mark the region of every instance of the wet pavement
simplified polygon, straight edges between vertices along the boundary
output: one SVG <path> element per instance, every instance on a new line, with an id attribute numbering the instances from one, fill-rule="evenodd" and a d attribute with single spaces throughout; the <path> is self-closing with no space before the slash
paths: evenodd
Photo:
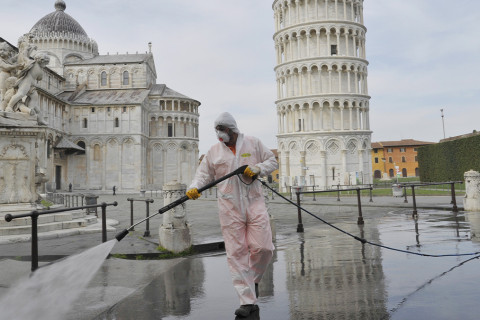
<path id="1" fill-rule="evenodd" d="M 480 293 L 478 289 L 480 276 L 479 260 L 477 256 L 461 256 L 434 258 L 408 254 L 362 243 L 306 214 L 302 213 L 304 233 L 297 233 L 297 209 L 276 197 L 270 204 L 270 210 L 274 217 L 276 233 L 276 253 L 260 285 L 259 311 L 249 319 L 478 319 Z M 233 312 L 238 306 L 238 299 L 231 283 L 224 252 L 219 250 L 182 258 L 163 260 L 130 260 L 111 257 L 105 261 L 88 287 L 69 313 L 67 319 L 235 319 Z M 322 197 L 315 202 L 305 199 L 304 206 L 314 214 L 351 234 L 382 245 L 424 254 L 458 254 L 480 251 L 480 213 L 454 213 L 446 209 L 451 206 L 449 197 L 417 197 L 418 218 L 413 220 L 411 204 L 403 202 L 403 198 L 377 197 L 370 203 L 368 197 L 362 198 L 363 225 L 357 225 L 358 214 L 355 197 L 338 199 Z M 222 241 L 214 196 L 207 199 L 187 202 L 188 216 L 191 225 L 193 242 L 198 245 Z M 113 248 L 112 253 L 120 254 L 156 252 L 161 217 L 153 217 L 150 224 L 151 238 L 143 237 L 145 226 L 140 225 Z M 39 243 L 40 256 L 75 254 L 100 243 L 101 234 L 92 234 L 45 240 Z M 0 263 L 0 295 L 5 294 L 16 278 L 28 275 L 30 262 L 2 259 Z M 115 198 L 120 204 L 116 209 L 107 209 L 107 216 L 118 220 L 117 231 L 108 233 L 109 241 L 119 231 L 130 225 L 128 195 L 102 195 L 98 200 L 108 202 Z M 1 256 L 29 256 L 30 242 L 0 245 Z M 152 197 L 156 201 L 151 207 L 151 213 L 162 206 L 163 199 Z M 139 202 L 135 220 L 143 218 L 145 210 Z"/>

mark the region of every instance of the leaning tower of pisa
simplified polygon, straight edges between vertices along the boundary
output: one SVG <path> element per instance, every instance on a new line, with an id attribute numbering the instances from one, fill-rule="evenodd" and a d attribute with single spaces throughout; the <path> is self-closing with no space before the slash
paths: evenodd
<path id="1" fill-rule="evenodd" d="M 367 64 L 365 46 L 365 38 L 366 30 L 363 19 L 363 0 L 275 0 L 273 4 L 275 27 L 275 34 L 277 97 L 276 104 L 278 120 L 278 151 L 280 166 L 280 186 L 283 191 L 294 185 L 316 186 L 323 188 L 338 184 L 342 185 L 364 183 L 371 183 L 371 133 L 369 125 L 369 99 L 367 81 Z"/>

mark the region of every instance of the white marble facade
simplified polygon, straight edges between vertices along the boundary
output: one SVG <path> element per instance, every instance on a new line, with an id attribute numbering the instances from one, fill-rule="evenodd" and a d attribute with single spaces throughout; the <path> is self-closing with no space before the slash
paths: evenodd
<path id="1" fill-rule="evenodd" d="M 31 57 L 40 52 L 48 55 L 50 62 L 43 71 L 43 78 L 35 84 L 42 137 L 37 143 L 38 170 L 45 172 L 47 181 L 40 192 L 56 190 L 67 190 L 71 182 L 74 191 L 89 190 L 112 190 L 114 185 L 119 192 L 136 192 L 142 189 L 160 189 L 167 182 L 174 179 L 189 185 L 198 164 L 198 131 L 200 102 L 177 92 L 162 84 L 156 84 L 157 76 L 150 43 L 146 53 L 99 55 L 96 42 L 89 38 L 78 22 L 65 12 L 67 6 L 63 0 L 56 0 L 55 11 L 41 18 L 28 33 L 20 38 L 19 43 L 26 42 L 33 48 Z M 5 132 L 0 139 L 7 137 L 12 127 L 0 125 L 0 129 Z M 18 48 L 8 43 L 12 52 L 18 52 Z M 0 145 L 5 147 L 9 144 L 5 139 Z"/>
<path id="2" fill-rule="evenodd" d="M 367 62 L 365 52 L 365 37 L 366 29 L 363 23 L 363 0 L 275 0 L 273 4 L 275 28 L 276 65 L 275 69 L 277 84 L 278 151 L 280 166 L 280 186 L 284 192 L 290 186 L 298 184 L 314 185 L 323 188 L 339 184 L 371 183 L 371 132 L 369 122 L 369 99 L 367 81 Z"/>

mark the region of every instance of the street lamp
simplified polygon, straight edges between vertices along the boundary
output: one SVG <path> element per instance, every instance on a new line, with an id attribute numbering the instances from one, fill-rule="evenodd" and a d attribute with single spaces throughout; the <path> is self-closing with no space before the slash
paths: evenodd
<path id="1" fill-rule="evenodd" d="M 443 134 L 445 140 L 445 133 L 444 118 L 443 109 L 440 109 L 441 113 L 442 122 L 443 130 Z"/>

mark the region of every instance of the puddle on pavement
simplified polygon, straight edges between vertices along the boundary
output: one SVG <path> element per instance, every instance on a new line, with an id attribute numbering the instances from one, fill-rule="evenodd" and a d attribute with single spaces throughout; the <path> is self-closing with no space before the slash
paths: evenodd
<path id="1" fill-rule="evenodd" d="M 386 250 L 375 246 L 365 245 L 341 233 L 322 224 L 305 226 L 305 234 L 292 233 L 289 237 L 279 237 L 276 254 L 260 285 L 259 319 L 452 319 L 477 319 L 479 294 L 477 280 L 480 276 L 479 259 L 474 259 L 470 256 L 462 257 L 429 258 Z M 238 299 L 233 289 L 224 254 L 185 259 L 175 268 L 157 278 L 143 289 L 134 293 L 97 319 L 234 319 L 233 311 L 238 307 Z M 357 236 L 364 237 L 370 241 L 404 250 L 433 254 L 463 253 L 480 251 L 480 242 L 471 241 L 471 229 L 480 230 L 480 226 L 472 225 L 472 218 L 467 219 L 463 213 L 455 215 L 449 212 L 422 211 L 416 220 L 407 212 L 387 214 L 380 218 L 366 219 L 365 226 L 358 226 L 355 221 L 342 221 L 334 225 Z"/>

